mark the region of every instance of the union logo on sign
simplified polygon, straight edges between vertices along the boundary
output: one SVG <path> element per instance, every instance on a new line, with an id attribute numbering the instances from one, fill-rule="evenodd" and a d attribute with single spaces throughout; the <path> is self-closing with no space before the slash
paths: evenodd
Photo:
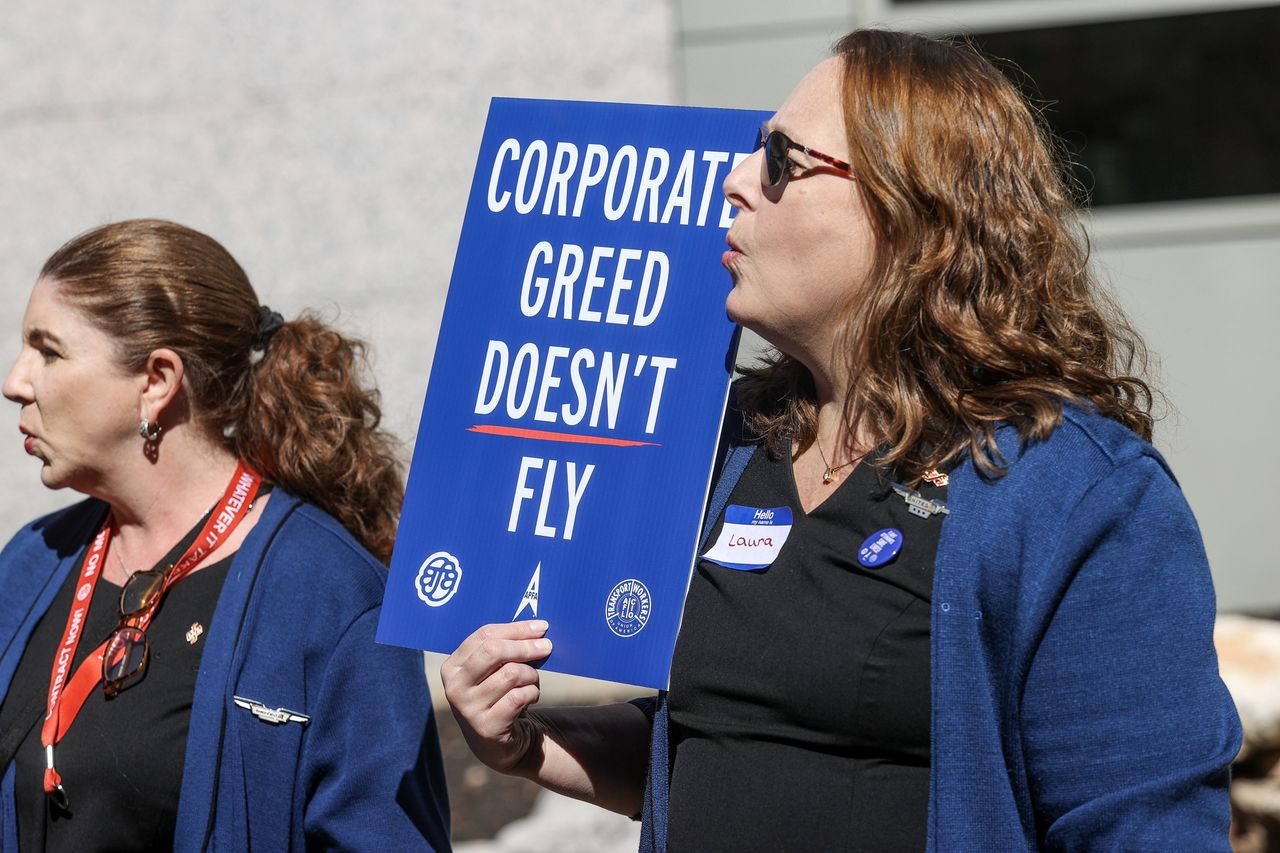
<path id="1" fill-rule="evenodd" d="M 522 597 L 521 601 L 512 620 L 518 619 L 525 608 L 531 609 L 534 619 L 538 616 L 538 606 L 541 562 L 539 561 Z"/>
<path id="2" fill-rule="evenodd" d="M 640 632 L 648 622 L 651 611 L 651 600 L 649 592 L 643 583 L 635 579 L 627 579 L 617 584 L 612 590 L 607 598 L 605 611 L 606 621 L 610 630 L 618 636 L 625 638 L 633 636 Z"/>
<path id="3" fill-rule="evenodd" d="M 415 586 L 418 597 L 429 606 L 436 607 L 446 604 L 458 590 L 463 571 L 457 558 L 445 551 L 438 551 L 428 556 L 421 565 L 416 577 Z"/>

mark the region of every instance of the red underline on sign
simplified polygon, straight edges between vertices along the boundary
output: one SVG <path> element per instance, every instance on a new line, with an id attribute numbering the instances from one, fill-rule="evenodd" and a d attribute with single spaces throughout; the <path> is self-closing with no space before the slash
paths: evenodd
<path id="1" fill-rule="evenodd" d="M 468 431 L 488 434 L 539 440 L 627 447 L 648 446 L 661 446 L 657 443 L 549 431 L 491 425 L 476 425 L 468 428 Z"/>

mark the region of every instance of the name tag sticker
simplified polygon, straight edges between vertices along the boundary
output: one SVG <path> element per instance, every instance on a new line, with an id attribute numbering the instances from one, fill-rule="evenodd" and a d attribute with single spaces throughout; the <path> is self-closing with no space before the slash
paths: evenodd
<path id="1" fill-rule="evenodd" d="M 790 534 L 793 518 L 790 507 L 758 508 L 731 504 L 725 510 L 724 523 L 716 543 L 702 557 L 727 568 L 739 570 L 753 570 L 766 568 L 775 560 Z"/>

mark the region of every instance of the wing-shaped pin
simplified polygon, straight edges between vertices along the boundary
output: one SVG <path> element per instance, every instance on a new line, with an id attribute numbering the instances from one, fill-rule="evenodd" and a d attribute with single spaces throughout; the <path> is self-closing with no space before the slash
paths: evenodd
<path id="1" fill-rule="evenodd" d="M 894 482 L 892 486 L 895 492 L 904 498 L 910 512 L 920 517 L 928 519 L 935 514 L 949 514 L 950 510 L 944 502 L 923 498 L 918 491 Z"/>
<path id="2" fill-rule="evenodd" d="M 239 696 L 233 696 L 233 700 L 237 706 L 250 711 L 253 715 L 266 722 L 276 725 L 281 725 L 286 723 L 295 722 L 304 726 L 310 722 L 309 716 L 281 707 L 272 709 L 260 702 Z"/>

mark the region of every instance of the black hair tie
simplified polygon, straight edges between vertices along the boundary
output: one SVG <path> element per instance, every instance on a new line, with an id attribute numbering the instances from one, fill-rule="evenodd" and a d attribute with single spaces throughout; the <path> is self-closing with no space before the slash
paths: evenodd
<path id="1" fill-rule="evenodd" d="M 981 366 L 971 367 L 970 374 L 975 383 L 982 386 L 986 386 L 994 384 L 998 381 L 999 377 L 992 371 Z"/>
<path id="2" fill-rule="evenodd" d="M 254 347 L 261 349 L 265 348 L 270 339 L 283 325 L 285 321 L 281 314 L 264 305 L 260 305 Z"/>

